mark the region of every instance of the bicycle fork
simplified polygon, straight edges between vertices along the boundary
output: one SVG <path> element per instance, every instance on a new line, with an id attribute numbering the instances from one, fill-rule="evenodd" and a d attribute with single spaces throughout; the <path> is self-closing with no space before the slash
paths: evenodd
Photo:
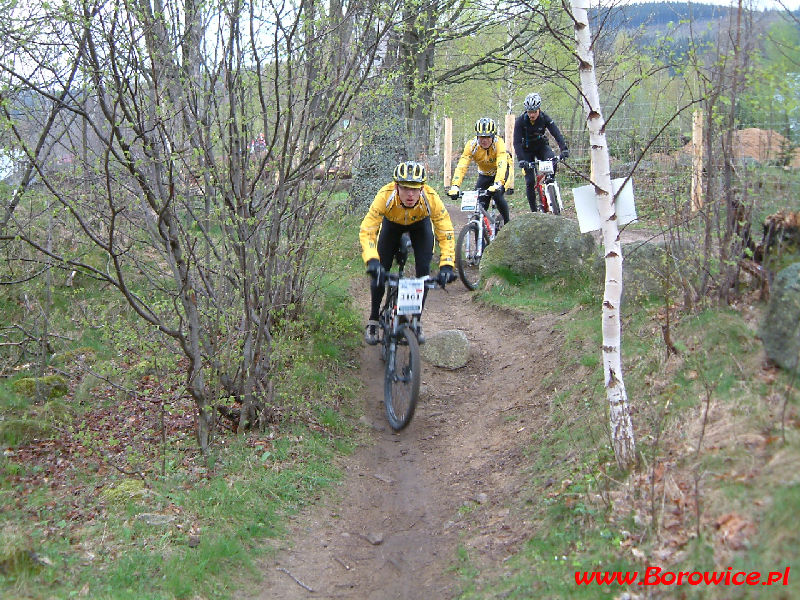
<path id="1" fill-rule="evenodd" d="M 485 217 L 481 215 L 473 221 L 478 225 L 478 232 L 476 242 L 476 248 L 475 257 L 478 258 L 482 257 L 482 252 L 484 248 L 483 240 L 484 236 L 484 222 Z"/>
<path id="2" fill-rule="evenodd" d="M 384 331 L 384 356 L 386 363 L 386 369 L 387 373 L 395 382 L 408 380 L 408 373 L 398 373 L 396 360 L 398 341 L 401 337 L 400 333 L 403 329 L 410 330 L 416 337 L 417 327 L 417 315 L 412 316 L 410 320 L 403 321 L 400 316 L 394 314 L 389 322 L 387 327 Z"/>
<path id="3" fill-rule="evenodd" d="M 392 336 L 390 340 L 387 342 L 386 357 L 386 372 L 389 378 L 394 382 L 408 382 L 410 375 L 406 370 L 405 366 L 398 372 L 397 357 L 398 336 Z"/>

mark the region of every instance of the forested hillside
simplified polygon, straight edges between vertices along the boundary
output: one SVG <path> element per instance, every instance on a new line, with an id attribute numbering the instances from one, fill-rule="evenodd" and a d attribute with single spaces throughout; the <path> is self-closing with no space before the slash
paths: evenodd
<path id="1" fill-rule="evenodd" d="M 736 16 L 736 6 L 682 2 L 649 2 L 625 4 L 597 10 L 592 16 L 593 25 L 599 30 L 613 35 L 624 32 L 635 37 L 640 47 L 665 54 L 671 52 L 685 53 L 689 48 L 690 38 L 696 46 L 708 43 L 717 38 L 721 30 L 725 29 Z M 785 19 L 785 11 L 773 10 L 747 12 L 746 18 L 752 21 L 755 35 L 760 36 L 765 34 L 771 27 Z M 800 37 L 800 23 L 794 22 L 794 29 Z M 800 9 L 793 14 L 800 15 Z"/>

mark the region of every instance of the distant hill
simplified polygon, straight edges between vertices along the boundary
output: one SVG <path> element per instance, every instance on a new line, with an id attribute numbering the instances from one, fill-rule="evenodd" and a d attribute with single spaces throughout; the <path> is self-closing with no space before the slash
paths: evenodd
<path id="1" fill-rule="evenodd" d="M 696 22 L 716 21 L 728 16 L 732 12 L 729 7 L 710 4 L 700 4 L 684 2 L 648 2 L 621 5 L 613 8 L 601 8 L 594 11 L 593 20 L 593 25 L 598 26 L 602 23 L 603 27 L 615 30 L 624 29 L 659 28 L 665 31 L 672 25 L 685 20 Z"/>
<path id="2" fill-rule="evenodd" d="M 622 31 L 636 36 L 640 47 L 652 46 L 659 42 L 668 34 L 672 40 L 669 45 L 674 49 L 685 48 L 687 39 L 691 36 L 697 41 L 716 39 L 719 29 L 727 26 L 731 19 L 735 17 L 736 10 L 728 6 L 682 2 L 649 2 L 622 5 L 611 8 L 602 8 L 592 11 L 590 16 L 592 29 L 608 41 Z M 767 10 L 753 12 L 753 26 L 756 31 L 762 31 L 778 20 L 785 18 L 781 10 Z M 793 13 L 800 18 L 800 9 Z"/>

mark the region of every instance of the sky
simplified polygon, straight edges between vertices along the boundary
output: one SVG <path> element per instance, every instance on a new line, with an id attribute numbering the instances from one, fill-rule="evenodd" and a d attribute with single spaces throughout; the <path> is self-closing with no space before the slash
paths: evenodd
<path id="1" fill-rule="evenodd" d="M 764 0 L 752 0 L 752 3 L 759 8 L 769 8 L 779 10 L 783 10 L 784 7 L 790 10 L 797 10 L 800 6 L 800 0 Z M 689 0 L 696 4 L 712 4 L 724 6 L 737 5 L 737 0 Z M 670 0 L 608 0 L 611 2 L 618 4 L 623 2 L 634 3 L 661 2 Z M 746 7 L 751 0 L 743 0 L 743 3 Z M 600 0 L 600 4 L 604 4 L 603 0 Z"/>
<path id="2" fill-rule="evenodd" d="M 777 10 L 783 10 L 784 7 L 790 10 L 795 10 L 800 8 L 800 0 L 782 0 L 779 2 L 776 0 L 754 0 L 753 3 L 757 8 L 769 8 Z M 696 3 L 714 4 L 727 6 L 732 4 L 737 6 L 737 2 L 733 2 L 720 0 L 713 0 L 705 1 L 701 2 Z M 749 0 L 743 0 L 743 4 L 747 6 Z"/>

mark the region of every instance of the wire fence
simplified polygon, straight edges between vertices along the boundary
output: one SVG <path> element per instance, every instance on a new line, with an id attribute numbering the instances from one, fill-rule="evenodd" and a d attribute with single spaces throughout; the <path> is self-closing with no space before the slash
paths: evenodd
<path id="1" fill-rule="evenodd" d="M 681 115 L 666 127 L 650 117 L 645 121 L 640 107 L 616 113 L 605 133 L 610 155 L 612 178 L 632 177 L 638 212 L 640 220 L 663 218 L 664 199 L 668 196 L 673 203 L 689 205 L 691 197 L 693 170 L 692 127 L 692 114 Z M 731 145 L 727 156 L 732 157 L 733 179 L 729 183 L 718 181 L 717 186 L 733 185 L 741 199 L 754 207 L 754 217 L 759 219 L 780 209 L 800 210 L 800 148 L 792 139 L 798 136 L 784 118 L 770 121 L 766 119 L 759 127 L 750 127 L 731 132 L 730 138 L 722 134 L 712 141 L 712 146 L 722 155 L 721 146 Z M 570 159 L 559 167 L 558 180 L 564 197 L 567 214 L 574 213 L 571 189 L 589 184 L 591 168 L 589 134 L 584 126 L 573 128 L 559 127 L 570 147 Z M 409 124 L 411 157 L 425 162 L 429 172 L 429 179 L 437 188 L 445 185 L 445 125 L 443 119 L 433 119 L 432 124 Z M 466 142 L 474 136 L 474 121 L 453 118 L 449 173 L 453 172 Z M 505 119 L 496 119 L 499 134 L 513 155 L 513 142 L 506 134 Z M 512 203 L 524 209 L 524 183 L 517 179 L 515 186 L 520 192 Z M 470 186 L 478 174 L 473 164 L 463 185 Z M 717 173 L 723 166 L 719 157 L 709 167 Z M 723 197 L 725 190 L 720 188 L 715 196 Z M 555 142 L 550 137 L 553 150 L 559 152 Z"/>

